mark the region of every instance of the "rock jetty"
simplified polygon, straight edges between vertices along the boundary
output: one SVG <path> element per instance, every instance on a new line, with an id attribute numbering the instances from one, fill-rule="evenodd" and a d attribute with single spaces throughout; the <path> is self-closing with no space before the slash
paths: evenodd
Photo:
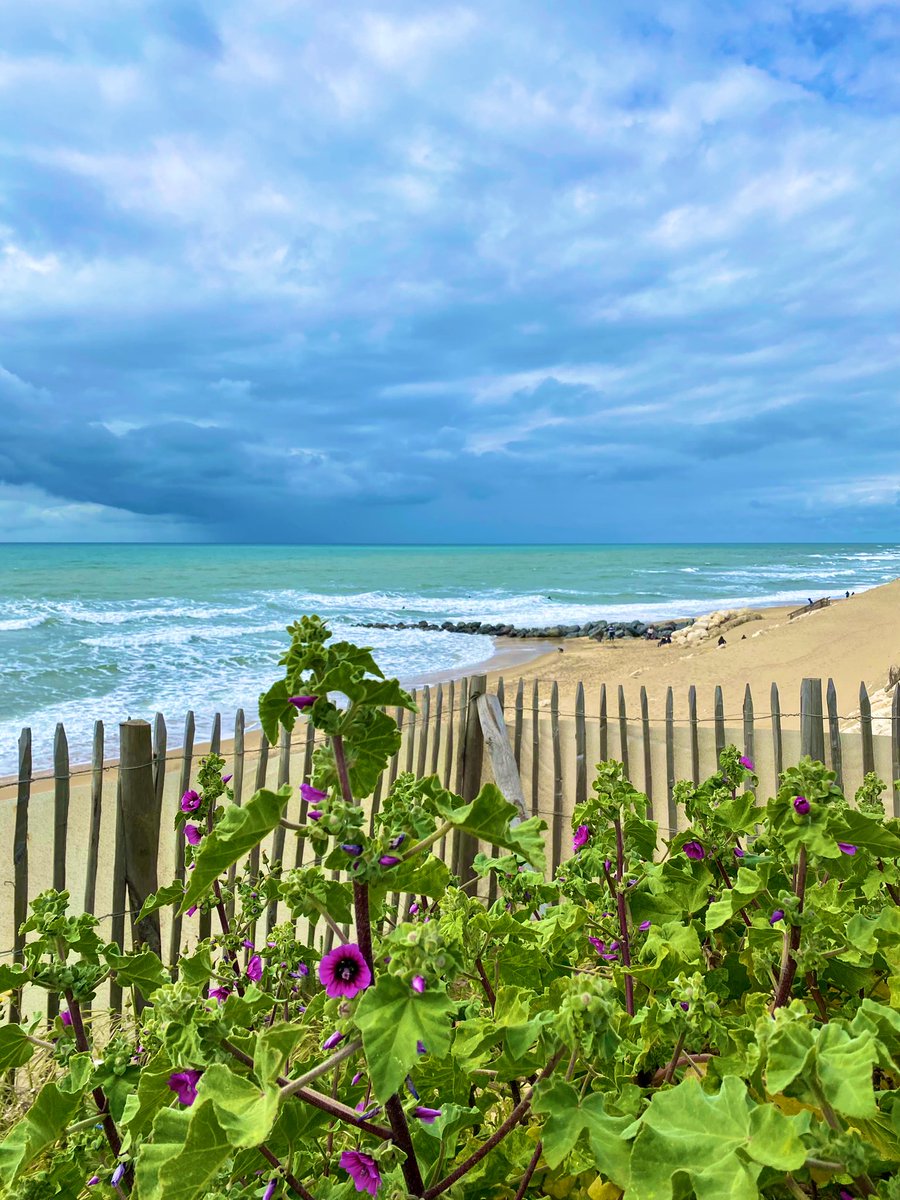
<path id="1" fill-rule="evenodd" d="M 639 620 L 628 622 L 610 622 L 600 619 L 581 624 L 557 625 L 538 627 L 519 627 L 505 623 L 490 623 L 478 621 L 446 621 L 437 623 L 420 620 L 416 622 L 367 622 L 361 627 L 376 629 L 438 631 L 499 637 L 557 640 L 573 638 L 589 638 L 596 641 L 642 638 L 655 639 L 672 636 L 674 632 L 692 624 L 692 619 L 659 621 L 646 623 Z"/>
<path id="2" fill-rule="evenodd" d="M 690 646 L 715 636 L 717 639 L 726 632 L 749 622 L 763 619 L 761 614 L 748 609 L 732 610 L 725 609 L 698 618 L 692 622 L 689 628 L 684 628 L 674 634 L 672 640 L 674 645 Z"/>

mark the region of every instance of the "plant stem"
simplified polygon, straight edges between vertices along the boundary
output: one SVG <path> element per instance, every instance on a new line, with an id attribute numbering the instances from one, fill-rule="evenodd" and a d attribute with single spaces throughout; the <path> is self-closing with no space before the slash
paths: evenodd
<path id="1" fill-rule="evenodd" d="M 806 973 L 805 980 L 810 993 L 816 1004 L 823 1022 L 827 1023 L 829 1018 L 826 1005 L 818 984 L 816 973 L 811 971 Z"/>
<path id="2" fill-rule="evenodd" d="M 665 1070 L 663 1078 L 663 1083 L 670 1083 L 674 1075 L 683 1047 L 686 1034 L 683 1032 L 678 1036 L 671 1060 Z"/>
<path id="3" fill-rule="evenodd" d="M 311 1069 L 297 1079 L 291 1080 L 283 1087 L 281 1093 L 283 1098 L 295 1094 L 342 1062 L 356 1053 L 361 1047 L 362 1042 L 358 1040 L 349 1043 L 316 1067 Z"/>
<path id="4" fill-rule="evenodd" d="M 627 911 L 624 890 L 624 843 L 621 819 L 618 815 L 613 821 L 616 840 L 616 887 L 615 891 L 622 959 L 623 965 L 627 968 L 631 966 L 630 948 Z M 625 987 L 625 1000 L 626 1010 L 629 1016 L 634 1016 L 634 989 L 633 978 L 629 972 L 624 975 Z"/>
<path id="5" fill-rule="evenodd" d="M 321 915 L 341 944 L 346 944 L 348 939 L 344 935 L 341 929 L 333 919 L 324 906 L 312 898 L 311 902 Z"/>
<path id="6" fill-rule="evenodd" d="M 493 1134 L 451 1173 L 424 1193 L 424 1200 L 432 1200 L 451 1187 L 471 1170 L 520 1123 L 529 1110 L 535 1089 L 530 1088 L 528 1093 Z M 565 1049 L 559 1049 L 538 1077 L 537 1083 L 551 1073 L 565 1053 Z"/>
<path id="7" fill-rule="evenodd" d="M 92 1096 L 100 1114 L 105 1135 L 113 1155 L 118 1159 L 121 1153 L 122 1143 L 115 1123 L 110 1113 L 108 1101 L 102 1087 L 98 1086 L 92 1089 Z M 67 989 L 64 993 L 70 1015 L 77 1048 L 82 1053 L 90 1053 L 90 1048 L 79 1003 L 71 990 Z M 127 1164 L 125 1178 L 130 1193 L 133 1176 L 133 1165 Z"/>
<path id="8" fill-rule="evenodd" d="M 799 948 L 801 937 L 800 924 L 792 924 L 789 929 L 785 930 L 783 944 L 780 974 L 770 1011 L 771 1013 L 788 1002 L 797 969 L 796 953 Z M 799 901 L 798 916 L 803 910 L 807 873 L 807 861 L 806 846 L 801 846 L 795 878 L 795 891 Z"/>
<path id="9" fill-rule="evenodd" d="M 258 1148 L 261 1154 L 274 1168 L 280 1172 L 289 1188 L 304 1200 L 315 1200 L 308 1190 L 284 1167 L 280 1161 L 264 1144 Z"/>
<path id="10" fill-rule="evenodd" d="M 407 1190 L 414 1196 L 421 1197 L 424 1193 L 424 1184 L 404 1111 L 399 1096 L 395 1094 L 386 1101 L 385 1109 L 391 1128 L 393 1139 L 406 1156 L 402 1164 L 402 1169 Z M 368 885 L 354 882 L 353 887 L 355 921 L 358 945 L 369 968 L 374 982 L 375 976 Z M 342 735 L 338 734 L 330 738 L 343 800 L 348 804 L 354 804 Z"/>
<path id="11" fill-rule="evenodd" d="M 27 1040 L 38 1048 L 44 1049 L 52 1052 L 55 1048 L 54 1043 L 39 1038 L 32 1035 L 25 1035 Z"/>
<path id="12" fill-rule="evenodd" d="M 496 995 L 485 971 L 482 960 L 479 956 L 475 961 L 476 968 L 478 972 L 485 994 L 485 995 L 493 1012 L 496 1002 Z"/>
<path id="13" fill-rule="evenodd" d="M 438 828 L 433 833 L 412 846 L 401 856 L 403 860 L 407 860 L 416 854 L 429 847 L 453 830 L 453 823 L 448 821 Z"/>
<path id="14" fill-rule="evenodd" d="M 332 1099 L 313 1089 L 307 1087 L 292 1093 L 295 1098 L 310 1104 L 333 1117 L 346 1121 L 354 1127 L 384 1141 L 392 1141 L 392 1131 L 386 1127 L 374 1124 L 360 1117 L 354 1110 L 340 1102 Z M 238 1061 L 249 1068 L 253 1069 L 253 1059 L 226 1040 L 222 1040 L 221 1046 Z M 275 1081 L 282 1087 L 289 1086 L 292 1081 L 283 1076 L 277 1076 Z"/>
<path id="15" fill-rule="evenodd" d="M 515 1200 L 523 1200 L 533 1175 L 536 1169 L 542 1153 L 543 1147 L 542 1141 L 539 1140 L 536 1145 L 534 1153 L 524 1174 L 518 1190 L 515 1196 Z"/>
<path id="16" fill-rule="evenodd" d="M 809 1200 L 807 1193 L 803 1191 L 790 1174 L 787 1174 L 784 1181 L 792 1195 L 799 1200 Z"/>

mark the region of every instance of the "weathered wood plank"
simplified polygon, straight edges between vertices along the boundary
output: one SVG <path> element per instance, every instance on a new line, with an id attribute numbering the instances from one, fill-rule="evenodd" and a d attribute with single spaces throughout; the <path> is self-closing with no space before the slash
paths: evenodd
<path id="1" fill-rule="evenodd" d="M 418 711 L 410 715 L 406 731 L 406 746 L 405 773 L 412 773 L 415 765 L 415 749 L 422 712 Z M 414 689 L 411 694 L 418 710 L 419 702 L 418 689 Z"/>
<path id="2" fill-rule="evenodd" d="M 15 962 L 22 962 L 25 937 L 19 930 L 28 917 L 28 885 L 29 877 L 28 844 L 29 809 L 32 778 L 32 736 L 30 727 L 21 731 L 18 744 L 18 766 L 16 811 L 13 846 L 14 896 L 13 900 L 14 918 L 13 945 Z M 21 1017 L 21 990 L 13 994 L 10 1010 L 10 1020 L 17 1023 Z"/>
<path id="3" fill-rule="evenodd" d="M 864 773 L 874 772 L 875 768 L 874 746 L 872 721 L 871 704 L 865 683 L 861 681 L 859 695 L 860 729 Z"/>
<path id="4" fill-rule="evenodd" d="M 833 679 L 829 678 L 826 691 L 826 698 L 830 753 L 831 760 L 830 767 L 835 773 L 835 781 L 838 786 L 843 789 L 843 770 L 841 734 L 836 691 Z"/>
<path id="5" fill-rule="evenodd" d="M 800 702 L 801 742 L 801 756 L 807 755 L 817 761 L 824 763 L 825 754 L 822 694 L 822 680 L 815 678 L 804 678 L 801 683 Z"/>
<path id="6" fill-rule="evenodd" d="M 91 809 L 86 862 L 84 900 L 84 912 L 95 914 L 96 890 L 102 811 L 102 803 L 104 767 L 104 729 L 103 722 L 98 720 L 94 724 L 92 752 L 91 799 Z"/>
<path id="7" fill-rule="evenodd" d="M 531 792 L 531 811 L 533 816 L 538 815 L 540 803 L 540 719 L 539 696 L 539 683 L 536 679 L 533 684 L 532 697 L 532 769 Z"/>
<path id="8" fill-rule="evenodd" d="M 642 685 L 640 689 L 640 701 L 644 781 L 643 780 L 644 792 L 648 799 L 647 814 L 649 819 L 653 819 L 653 791 L 651 745 L 651 736 L 648 699 L 646 687 Z"/>
<path id="9" fill-rule="evenodd" d="M 431 742 L 431 757 L 429 775 L 437 775 L 439 771 L 440 759 L 440 750 L 442 741 L 443 705 L 443 684 L 438 683 L 435 691 L 434 714 Z"/>
<path id="10" fill-rule="evenodd" d="M 280 788 L 290 782 L 290 763 L 292 740 L 292 731 L 282 726 L 280 730 L 277 787 Z M 274 831 L 272 849 L 272 862 L 281 864 L 279 872 L 283 869 L 284 858 L 285 854 L 286 828 L 279 824 Z M 278 900 L 272 900 L 267 909 L 266 928 L 268 935 L 277 923 L 278 909 Z"/>
<path id="11" fill-rule="evenodd" d="M 504 716 L 496 696 L 485 693 L 477 697 L 476 706 L 484 739 L 484 744 L 490 759 L 494 780 L 508 801 L 516 805 L 523 820 L 528 816 L 519 773 L 510 743 Z"/>
<path id="12" fill-rule="evenodd" d="M 563 825 L 563 786 L 559 718 L 559 694 L 558 683 L 554 681 L 551 688 L 550 706 L 553 765 L 553 791 L 551 829 L 551 847 L 552 853 L 551 872 L 555 872 L 561 861 L 561 856 Z"/>
<path id="13" fill-rule="evenodd" d="M 259 739 L 259 751 L 257 762 L 254 785 L 254 793 L 265 787 L 268 768 L 270 745 L 264 733 L 260 732 Z M 250 874 L 252 878 L 256 878 L 259 872 L 260 854 L 260 848 L 257 844 L 251 851 L 249 858 Z"/>
<path id="14" fill-rule="evenodd" d="M 402 740 L 400 746 L 390 761 L 388 772 L 388 791 L 398 777 L 399 771 L 400 756 L 402 748 Z M 399 707 L 394 710 L 394 717 L 402 739 L 405 732 L 404 725 L 414 718 L 414 714 L 409 713 L 402 708 Z"/>
<path id="15" fill-rule="evenodd" d="M 496 689 L 496 697 L 500 705 L 501 711 L 505 709 L 505 684 L 502 676 L 498 678 Z"/>
<path id="16" fill-rule="evenodd" d="M 179 799 L 190 788 L 195 731 L 195 719 L 193 711 L 187 711 L 182 741 L 182 762 L 178 793 Z M 174 971 L 179 957 L 182 925 L 182 918 L 174 914 L 170 932 L 169 965 Z M 184 847 L 185 845 L 183 829 L 179 829 L 175 835 L 174 869 L 176 879 L 183 882 L 185 878 Z"/>
<path id="17" fill-rule="evenodd" d="M 894 689 L 892 700 L 891 719 L 891 743 L 892 775 L 890 792 L 892 797 L 892 809 L 894 817 L 900 817 L 900 790 L 897 785 L 900 780 L 900 685 L 896 685 Z"/>
<path id="18" fill-rule="evenodd" d="M 750 684 L 746 683 L 742 712 L 743 726 L 744 756 L 755 764 L 756 760 L 755 751 L 755 729 L 754 706 Z M 753 787 L 747 787 L 746 790 L 753 791 Z"/>
<path id="19" fill-rule="evenodd" d="M 122 790 L 122 773 L 121 768 L 117 774 L 115 820 L 115 842 L 112 887 L 112 910 L 110 932 L 110 940 L 124 950 L 126 948 L 125 935 L 126 897 L 125 844 L 121 794 Z M 114 980 L 109 985 L 110 1010 L 120 1015 L 122 1011 L 122 989 Z"/>
<path id="20" fill-rule="evenodd" d="M 451 680 L 448 687 L 447 710 L 447 732 L 443 779 L 444 787 L 450 790 L 452 786 L 454 767 L 454 725 L 456 718 L 455 703 L 456 705 L 455 682 Z"/>
<path id="21" fill-rule="evenodd" d="M 585 699 L 583 682 L 579 681 L 576 688 L 575 705 L 575 805 L 583 804 L 587 798 L 587 763 L 586 740 Z"/>
<path id="22" fill-rule="evenodd" d="M 628 722 L 624 687 L 620 684 L 618 688 L 618 717 L 620 748 L 620 755 L 626 777 L 631 779 L 629 761 L 628 732 Z"/>
<path id="23" fill-rule="evenodd" d="M 523 732 L 524 698 L 524 679 L 520 677 L 516 690 L 515 698 L 514 719 L 513 752 L 517 768 L 521 768 L 521 755 Z"/>
<path id="24" fill-rule="evenodd" d="M 307 721 L 305 732 L 304 757 L 301 776 L 301 783 L 308 782 L 312 773 L 312 759 L 316 744 L 316 731 L 311 722 Z M 298 868 L 303 863 L 305 844 L 306 839 L 297 837 L 296 842 L 294 865 Z M 303 797 L 301 793 L 298 822 L 302 824 L 305 823 L 309 805 Z"/>
<path id="25" fill-rule="evenodd" d="M 784 769 L 783 738 L 779 691 L 776 683 L 772 682 L 770 693 L 770 704 L 773 740 L 773 751 L 776 780 L 779 779 Z"/>
<path id="26" fill-rule="evenodd" d="M 233 759 L 230 784 L 232 791 L 234 804 L 240 808 L 242 800 L 244 769 L 245 739 L 245 714 L 243 709 L 239 708 L 235 715 L 233 745 Z M 232 889 L 236 880 L 237 864 L 235 863 L 229 868 L 227 877 L 229 888 Z M 233 897 L 227 902 L 227 910 L 229 921 L 233 920 L 235 909 L 235 901 Z"/>
<path id="27" fill-rule="evenodd" d="M 219 755 L 221 751 L 221 727 L 222 721 L 220 713 L 216 712 L 213 718 L 209 747 L 209 753 Z"/>
<path id="28" fill-rule="evenodd" d="M 667 688 L 665 707 L 665 741 L 666 763 L 666 795 L 668 830 L 668 836 L 673 836 L 677 828 L 677 807 L 674 800 L 675 768 L 674 735 L 674 696 L 672 687 Z"/>
<path id="29" fill-rule="evenodd" d="M 607 761 L 609 756 L 608 739 L 607 692 L 605 683 L 603 683 L 600 690 L 599 709 L 599 755 L 600 761 Z"/>
<path id="30" fill-rule="evenodd" d="M 131 916 L 132 944 L 134 948 L 145 947 L 161 957 L 160 913 L 153 913 L 139 921 L 138 914 L 145 900 L 159 888 L 157 863 L 161 820 L 161 794 L 157 793 L 153 771 L 153 755 L 150 724 L 145 721 L 132 720 L 120 723 L 120 808 L 123 826 L 125 879 Z M 134 997 L 139 1011 L 144 1005 L 144 1000 L 136 990 Z"/>
<path id="31" fill-rule="evenodd" d="M 477 708 L 477 700 L 486 690 L 487 678 L 485 674 L 470 677 L 462 761 L 462 785 L 461 797 L 468 803 L 476 797 L 480 789 L 483 770 L 484 746 L 484 736 Z M 478 851 L 478 840 L 470 835 L 457 833 L 454 849 L 454 872 L 464 884 L 473 878 L 472 863 Z"/>
<path id="32" fill-rule="evenodd" d="M 425 685 L 422 691 L 422 702 L 418 721 L 419 725 L 418 746 L 416 765 L 416 776 L 421 779 L 425 777 L 431 718 L 431 686 Z"/>
<path id="33" fill-rule="evenodd" d="M 714 697 L 714 716 L 716 759 L 716 767 L 726 743 L 723 693 L 721 685 L 716 685 Z"/>
<path id="34" fill-rule="evenodd" d="M 54 827 L 53 850 L 53 888 L 58 891 L 66 890 L 66 859 L 68 824 L 70 801 L 70 768 L 67 736 L 63 724 L 57 723 L 54 739 Z"/>
<path id="35" fill-rule="evenodd" d="M 455 780 L 454 790 L 456 794 L 463 795 L 463 783 L 466 733 L 469 708 L 469 698 L 470 680 L 467 676 L 461 680 L 458 706 L 457 721 Z"/>
<path id="36" fill-rule="evenodd" d="M 697 693 L 695 685 L 690 685 L 688 692 L 688 704 L 691 762 L 691 777 L 695 786 L 699 786 L 700 780 L 699 724 L 697 705 Z"/>

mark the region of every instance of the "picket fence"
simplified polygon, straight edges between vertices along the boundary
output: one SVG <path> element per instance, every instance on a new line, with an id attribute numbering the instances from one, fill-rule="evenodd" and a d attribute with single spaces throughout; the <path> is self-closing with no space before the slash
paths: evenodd
<path id="1" fill-rule="evenodd" d="M 641 687 L 638 713 L 628 712 L 623 687 L 613 696 L 600 686 L 587 707 L 584 686 L 577 685 L 571 710 L 561 709 L 559 683 L 539 680 L 508 687 L 502 679 L 489 694 L 486 675 L 417 689 L 418 713 L 396 712 L 403 742 L 373 796 L 364 799 L 370 821 L 400 771 L 438 775 L 444 785 L 470 800 L 487 779 L 494 779 L 525 816 L 538 815 L 547 822 L 547 868 L 552 870 L 570 853 L 572 808 L 587 797 L 594 764 L 609 757 L 622 760 L 634 785 L 645 792 L 663 838 L 679 828 L 672 787 L 678 778 L 699 781 L 714 771 L 723 746 L 732 742 L 755 761 L 761 796 L 772 794 L 780 772 L 804 753 L 828 763 L 851 798 L 867 772 L 876 771 L 888 784 L 900 779 L 900 689 L 895 690 L 886 733 L 874 732 L 871 699 L 862 685 L 854 713 L 841 716 L 833 683 L 804 679 L 797 711 L 783 710 L 775 684 L 761 712 L 747 687 L 739 717 L 726 717 L 722 689 L 716 687 L 710 710 L 701 709 L 693 686 L 677 716 L 672 688 L 667 691 L 663 720 L 651 719 L 647 691 Z M 70 889 L 73 906 L 98 915 L 103 935 L 122 946 L 147 944 L 173 966 L 186 945 L 209 932 L 209 918 L 173 919 L 168 911 L 136 925 L 135 918 L 147 894 L 185 873 L 182 846 L 173 829 L 179 798 L 192 782 L 199 757 L 211 751 L 224 754 L 238 804 L 262 786 L 297 785 L 309 776 L 317 735 L 303 720 L 274 747 L 248 726 L 242 709 L 236 714 L 229 744 L 223 744 L 223 723 L 217 713 L 207 738 L 200 742 L 193 712 L 187 714 L 179 747 L 170 753 L 165 717 L 121 723 L 117 759 L 105 758 L 105 726 L 96 721 L 91 764 L 71 768 L 65 728 L 57 726 L 51 772 L 34 774 L 31 730 L 21 731 L 18 777 L 0 784 L 0 845 L 10 848 L 0 878 L 10 902 L 0 906 L 0 956 L 20 961 L 24 939 L 19 931 L 31 900 L 44 888 Z M 304 865 L 306 843 L 279 826 L 262 850 L 287 868 Z M 469 837 L 455 837 L 439 848 L 458 875 L 469 878 L 472 859 L 481 848 Z M 297 793 L 285 813 L 289 821 L 303 822 L 306 806 Z M 288 915 L 273 903 L 266 915 L 266 930 Z M 900 816 L 900 794 L 889 786 L 888 811 Z M 121 1011 L 122 996 L 113 984 L 109 997 L 112 1009 Z"/>

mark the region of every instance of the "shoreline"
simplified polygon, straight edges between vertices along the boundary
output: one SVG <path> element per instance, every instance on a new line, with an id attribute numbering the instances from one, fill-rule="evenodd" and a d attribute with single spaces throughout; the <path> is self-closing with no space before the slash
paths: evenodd
<path id="1" fill-rule="evenodd" d="M 481 634 L 491 638 L 492 652 L 472 663 L 420 673 L 400 680 L 409 689 L 446 683 L 477 674 L 487 675 L 491 684 L 512 672 L 529 681 L 557 682 L 570 704 L 578 683 L 583 683 L 590 704 L 595 700 L 601 683 L 606 683 L 610 704 L 616 688 L 621 685 L 628 695 L 630 711 L 638 712 L 639 690 L 646 687 L 650 714 L 660 718 L 667 685 L 676 689 L 686 677 L 700 689 L 708 672 L 710 653 L 717 653 L 713 677 L 731 692 L 730 710 L 740 716 L 734 691 L 750 683 L 768 698 L 769 684 L 777 681 L 783 688 L 784 669 L 798 660 L 789 646 L 778 656 L 752 654 L 741 644 L 720 648 L 706 643 L 690 649 L 680 646 L 658 647 L 655 641 L 640 637 L 597 641 L 577 636 L 517 638 Z M 851 654 L 857 638 L 864 632 L 866 642 L 884 644 L 878 669 L 871 668 L 872 648 L 862 656 L 854 684 L 844 669 L 840 712 L 845 719 L 858 714 L 858 691 L 860 680 L 871 690 L 883 687 L 889 665 L 900 658 L 900 603 L 886 605 L 890 620 L 885 620 L 881 597 L 893 592 L 900 601 L 900 579 L 855 593 L 852 606 L 842 594 L 828 606 L 789 622 L 788 616 L 797 606 L 780 604 L 750 606 L 740 610 L 755 614 L 751 634 L 727 631 L 727 637 L 759 647 L 758 637 L 784 642 L 817 642 L 794 631 L 806 627 L 822 631 L 822 647 L 813 646 L 813 653 L 822 659 L 804 671 L 826 680 L 839 671 L 829 664 L 826 649 L 835 646 Z M 845 628 L 835 637 L 833 627 L 844 625 L 851 612 L 859 612 L 861 619 L 869 608 L 878 609 L 865 630 L 855 630 L 852 643 Z M 255 705 L 247 712 L 246 746 L 258 742 L 259 728 Z M 8 802 L 18 783 L 16 773 L 0 777 L 0 801 Z M 42 789 L 53 782 L 53 765 L 32 771 L 32 781 Z M 89 760 L 72 761 L 69 771 L 80 774 L 92 769 Z M 220 752 L 228 754 L 235 738 L 224 729 Z M 796 711 L 792 689 L 787 692 L 783 706 L 787 715 Z M 169 733 L 180 738 L 184 714 L 170 723 Z M 196 758 L 209 750 L 209 739 L 193 744 Z M 181 744 L 169 744 L 166 759 L 181 755 Z M 664 625 L 674 618 L 659 617 L 641 624 Z M 737 676 L 730 661 L 740 655 L 742 665 Z M 116 766 L 117 756 L 104 759 L 105 767 Z M 222 713 L 223 721 L 232 721 L 234 713 Z M 766 673 L 765 687 L 760 683 L 762 671 Z"/>

